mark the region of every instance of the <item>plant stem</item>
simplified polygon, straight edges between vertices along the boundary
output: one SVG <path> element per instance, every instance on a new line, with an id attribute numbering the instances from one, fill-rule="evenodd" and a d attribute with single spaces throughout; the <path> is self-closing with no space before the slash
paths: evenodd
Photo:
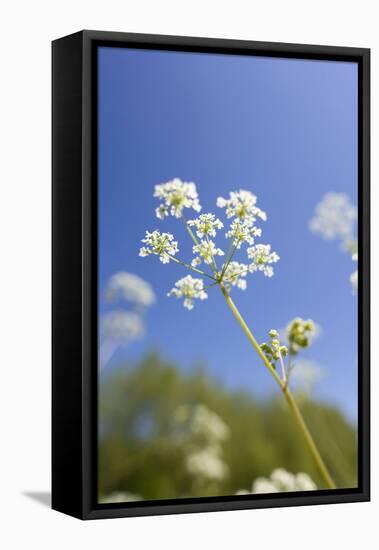
<path id="1" fill-rule="evenodd" d="M 216 282 L 217 282 L 215 278 L 214 277 L 195 267 L 190 264 L 189 264 L 174 257 L 169 254 L 167 254 L 171 260 L 198 273 L 211 279 Z"/>
<path id="2" fill-rule="evenodd" d="M 294 417 L 297 421 L 298 425 L 301 430 L 306 441 L 309 449 L 326 484 L 329 488 L 333 489 L 337 488 L 320 454 L 312 436 L 309 431 L 309 430 L 294 398 L 287 385 L 282 389 L 287 402 Z"/>
<path id="3" fill-rule="evenodd" d="M 206 239 L 212 258 L 213 268 L 213 272 L 216 278 L 217 276 L 218 278 L 218 269 L 214 255 L 211 251 L 210 242 L 209 238 L 207 234 L 205 234 Z"/>
<path id="4" fill-rule="evenodd" d="M 195 235 L 188 224 L 183 214 L 181 217 L 181 218 L 184 225 L 192 240 L 194 241 L 195 245 L 199 245 L 199 242 Z"/>
<path id="5" fill-rule="evenodd" d="M 244 331 L 250 342 L 268 370 L 271 374 L 282 390 L 286 400 L 295 419 L 303 435 L 309 449 L 322 477 L 329 488 L 335 489 L 336 485 L 331 477 L 314 441 L 307 427 L 304 419 L 293 396 L 288 387 L 287 383 L 281 379 L 266 357 L 252 333 L 222 283 L 220 283 L 220 288 L 225 299 L 232 312 Z"/>

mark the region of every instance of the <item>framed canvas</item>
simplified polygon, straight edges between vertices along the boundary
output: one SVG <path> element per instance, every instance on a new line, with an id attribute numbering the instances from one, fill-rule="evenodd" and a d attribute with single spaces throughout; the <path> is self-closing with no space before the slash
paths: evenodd
<path id="1" fill-rule="evenodd" d="M 83 519 L 365 501 L 369 499 L 370 468 L 369 303 L 369 175 L 370 135 L 369 100 L 369 49 L 84 31 L 53 41 L 53 293 L 52 508 Z"/>

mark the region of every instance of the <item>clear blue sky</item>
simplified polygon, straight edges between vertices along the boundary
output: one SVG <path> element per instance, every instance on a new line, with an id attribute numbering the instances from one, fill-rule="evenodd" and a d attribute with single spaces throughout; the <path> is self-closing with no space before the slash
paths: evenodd
<path id="1" fill-rule="evenodd" d="M 327 242 L 309 232 L 308 223 L 318 202 L 327 191 L 344 192 L 357 203 L 357 65 L 352 63 L 101 48 L 99 54 L 99 313 L 108 310 L 102 296 L 106 282 L 115 271 L 128 271 L 138 274 L 153 285 L 158 301 L 147 313 L 147 334 L 144 340 L 133 344 L 124 352 L 124 357 L 141 357 L 145 351 L 156 347 L 187 370 L 197 361 L 205 361 L 212 375 L 232 387 L 243 387 L 261 397 L 277 390 L 271 378 L 261 365 L 216 286 L 207 301 L 197 303 L 193 311 L 184 310 L 181 302 L 165 296 L 176 280 L 188 274 L 180 265 L 162 265 L 156 257 L 139 258 L 138 250 L 146 229 L 172 232 L 179 241 L 182 258 L 190 259 L 190 243 L 180 223 L 173 219 L 163 222 L 155 217 L 156 200 L 152 196 L 154 185 L 176 177 L 196 182 L 204 212 L 223 212 L 214 205 L 218 196 L 240 188 L 251 190 L 258 196 L 258 204 L 268 215 L 261 242 L 270 244 L 282 257 L 271 280 L 258 273 L 248 277 L 248 291 L 233 290 L 233 298 L 259 341 L 265 341 L 268 329 L 282 327 L 295 316 L 311 317 L 322 327 L 322 334 L 304 356 L 317 362 L 324 368 L 324 378 L 317 386 L 316 395 L 343 408 L 350 418 L 356 418 L 357 384 L 357 302 L 350 289 L 349 276 L 354 267 L 349 255 L 341 252 L 336 242 Z M 221 233 L 218 244 L 227 242 Z M 123 357 L 120 353 L 113 358 L 117 362 Z"/>

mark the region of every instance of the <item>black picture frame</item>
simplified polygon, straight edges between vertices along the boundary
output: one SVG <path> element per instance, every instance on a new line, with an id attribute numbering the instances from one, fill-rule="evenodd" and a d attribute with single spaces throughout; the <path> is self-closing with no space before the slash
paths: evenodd
<path id="1" fill-rule="evenodd" d="M 361 48 L 257 42 L 248 41 L 136 34 L 85 30 L 52 42 L 52 89 L 53 99 L 52 116 L 53 246 L 52 333 L 52 508 L 81 519 L 114 518 L 118 517 L 308 505 L 365 501 L 370 500 L 370 50 Z M 359 356 L 358 395 L 358 488 L 352 489 L 322 490 L 272 495 L 249 495 L 135 502 L 123 504 L 97 504 L 97 159 L 97 48 L 102 45 L 120 47 L 294 58 L 351 61 L 358 62 L 359 91 L 358 96 L 359 122 L 358 180 L 359 190 L 358 206 L 359 220 L 358 350 Z"/>

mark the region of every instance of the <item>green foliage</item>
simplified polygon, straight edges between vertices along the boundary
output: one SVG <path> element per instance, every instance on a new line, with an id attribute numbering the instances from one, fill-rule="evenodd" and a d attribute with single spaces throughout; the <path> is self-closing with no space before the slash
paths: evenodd
<path id="1" fill-rule="evenodd" d="M 240 489 L 250 490 L 252 482 L 257 476 L 268 476 L 276 468 L 281 467 L 295 473 L 302 471 L 308 473 L 320 489 L 324 486 L 299 430 L 293 423 L 282 395 L 265 401 L 255 399 L 250 394 L 230 390 L 216 384 L 201 367 L 187 374 L 155 354 L 150 354 L 136 367 L 126 366 L 101 379 L 99 397 L 100 415 L 99 438 L 99 495 L 104 496 L 114 492 L 124 491 L 140 495 L 145 499 L 160 499 L 181 497 L 234 494 Z M 219 416 L 229 428 L 229 437 L 222 442 L 222 457 L 228 468 L 229 474 L 219 481 L 194 478 L 185 467 L 186 449 L 178 435 L 174 419 L 176 410 L 182 405 L 195 406 L 200 404 L 204 405 Z M 357 432 L 336 408 L 315 402 L 304 396 L 297 395 L 299 405 L 329 469 L 339 488 L 357 486 Z"/>

